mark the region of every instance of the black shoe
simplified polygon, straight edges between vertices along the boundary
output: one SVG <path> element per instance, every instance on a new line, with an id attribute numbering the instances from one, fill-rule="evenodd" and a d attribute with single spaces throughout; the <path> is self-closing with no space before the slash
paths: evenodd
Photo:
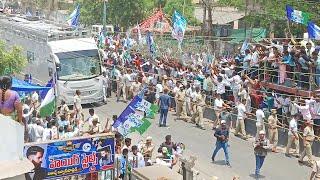
<path id="1" fill-rule="evenodd" d="M 161 123 L 160 125 L 159 123 L 159 127 L 162 127 Z"/>
<path id="2" fill-rule="evenodd" d="M 226 162 L 226 164 L 228 167 L 232 167 L 231 166 L 229 162 Z"/>
<path id="3" fill-rule="evenodd" d="M 215 160 L 214 157 L 211 157 L 212 162 L 216 161 Z"/>

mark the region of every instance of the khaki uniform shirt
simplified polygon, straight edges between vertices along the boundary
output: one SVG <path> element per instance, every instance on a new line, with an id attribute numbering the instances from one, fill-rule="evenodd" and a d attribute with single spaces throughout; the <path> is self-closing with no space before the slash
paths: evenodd
<path id="1" fill-rule="evenodd" d="M 144 157 L 149 158 L 151 159 L 152 155 L 152 153 L 154 149 L 155 146 L 153 144 L 149 145 L 148 146 L 145 142 L 145 144 L 143 144 L 142 149 L 142 153 Z"/>
<path id="2" fill-rule="evenodd" d="M 205 95 L 199 93 L 198 99 L 199 97 L 198 101 L 198 104 L 203 107 L 205 104 Z"/>
<path id="3" fill-rule="evenodd" d="M 314 132 L 312 128 L 308 126 L 304 128 L 304 131 L 303 136 L 307 138 L 305 139 L 309 142 L 312 142 L 314 138 Z"/>
<path id="4" fill-rule="evenodd" d="M 268 123 L 270 128 L 273 129 L 275 129 L 279 126 L 277 124 L 278 120 L 276 115 L 270 115 L 268 118 Z"/>
<path id="5" fill-rule="evenodd" d="M 186 97 L 186 93 L 183 89 L 183 91 L 179 90 L 176 95 L 177 101 L 180 102 L 184 102 Z"/>

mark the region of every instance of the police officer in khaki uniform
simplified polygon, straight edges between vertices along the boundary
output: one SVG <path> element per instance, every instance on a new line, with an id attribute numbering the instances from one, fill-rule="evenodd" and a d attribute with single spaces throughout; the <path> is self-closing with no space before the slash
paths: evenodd
<path id="1" fill-rule="evenodd" d="M 314 140 L 314 133 L 312 125 L 311 120 L 307 120 L 306 123 L 306 127 L 304 129 L 303 137 L 303 141 L 304 149 L 298 161 L 299 163 L 303 163 L 303 160 L 306 155 L 308 158 L 308 164 L 311 165 L 313 161 L 312 154 L 312 149 L 311 147 Z"/>
<path id="2" fill-rule="evenodd" d="M 191 122 L 193 122 L 197 124 L 197 127 L 198 125 L 201 129 L 205 129 L 203 127 L 203 109 L 202 100 L 204 103 L 204 99 L 201 93 L 199 88 L 197 86 L 196 91 L 193 98 L 193 104 L 194 102 L 193 107 L 194 111 L 193 115 L 191 119 Z M 201 124 L 201 125 L 199 124 L 200 122 Z"/>
<path id="3" fill-rule="evenodd" d="M 197 126 L 198 124 L 199 128 L 204 130 L 205 129 L 204 126 L 203 111 L 205 104 L 205 95 L 203 91 L 203 93 L 199 92 L 197 98 L 198 98 L 197 100 L 197 104 L 196 108 L 197 116 L 195 120 Z"/>
<path id="4" fill-rule="evenodd" d="M 269 140 L 272 145 L 272 152 L 277 152 L 276 149 L 278 142 L 278 126 L 279 128 L 278 124 L 277 111 L 276 109 L 272 109 L 271 111 L 271 115 L 268 117 L 269 133 Z"/>
<path id="5" fill-rule="evenodd" d="M 176 94 L 176 103 L 177 119 L 180 119 L 182 114 L 182 118 L 185 118 L 186 114 L 184 106 L 186 97 L 186 91 L 185 93 L 183 85 L 180 85 L 179 88 L 180 89 Z"/>

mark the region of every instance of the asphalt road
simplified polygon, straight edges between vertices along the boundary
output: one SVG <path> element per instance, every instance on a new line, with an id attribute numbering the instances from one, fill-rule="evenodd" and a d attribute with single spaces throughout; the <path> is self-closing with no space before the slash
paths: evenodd
<path id="1" fill-rule="evenodd" d="M 196 179 L 201 180 L 203 179 L 210 180 L 215 176 L 219 178 L 219 180 L 231 180 L 235 175 L 240 176 L 240 180 L 247 180 L 254 179 L 255 160 L 251 141 L 245 141 L 236 137 L 232 134 L 230 138 L 230 159 L 231 167 L 225 166 L 223 149 L 220 151 L 216 157 L 216 163 L 211 163 L 211 157 L 216 139 L 214 138 L 212 129 L 207 126 L 206 130 L 201 130 L 195 127 L 195 125 L 187 123 L 183 121 L 175 121 L 174 113 L 169 113 L 168 118 L 169 127 L 158 127 L 158 120 L 159 116 L 157 116 L 155 120 L 152 120 L 152 125 L 142 136 L 134 133 L 128 136 L 132 138 L 134 143 L 144 140 L 147 136 L 153 136 L 153 142 L 156 146 L 156 150 L 164 140 L 164 137 L 169 134 L 171 135 L 174 142 L 182 142 L 186 145 L 186 149 L 184 153 L 186 157 L 193 155 L 197 157 L 195 168 L 199 171 L 199 175 Z M 269 153 L 266 158 L 261 173 L 261 179 L 270 180 L 307 180 L 311 171 L 311 168 L 299 165 L 296 158 L 291 158 L 285 157 L 283 153 Z M 102 121 L 102 125 L 104 126 L 105 122 L 104 120 L 106 116 L 118 115 L 126 108 L 126 103 L 120 102 L 116 102 L 114 98 L 109 98 L 107 104 L 99 106 L 95 106 L 94 109 Z M 86 105 L 84 111 L 87 113 L 89 105 Z"/>

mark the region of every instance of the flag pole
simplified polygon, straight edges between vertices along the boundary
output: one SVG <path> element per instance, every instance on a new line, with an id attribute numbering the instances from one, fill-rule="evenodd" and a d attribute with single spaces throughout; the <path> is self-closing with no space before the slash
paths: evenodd
<path id="1" fill-rule="evenodd" d="M 103 34 L 105 38 L 106 34 L 106 17 L 107 11 L 106 13 L 107 9 L 106 8 L 107 4 L 106 6 L 107 0 L 104 0 L 104 4 L 103 15 Z"/>
<path id="2" fill-rule="evenodd" d="M 290 36 L 290 39 L 294 46 L 296 43 L 297 42 L 295 42 L 290 28 L 290 23 L 288 18 L 287 23 L 287 25 Z"/>

